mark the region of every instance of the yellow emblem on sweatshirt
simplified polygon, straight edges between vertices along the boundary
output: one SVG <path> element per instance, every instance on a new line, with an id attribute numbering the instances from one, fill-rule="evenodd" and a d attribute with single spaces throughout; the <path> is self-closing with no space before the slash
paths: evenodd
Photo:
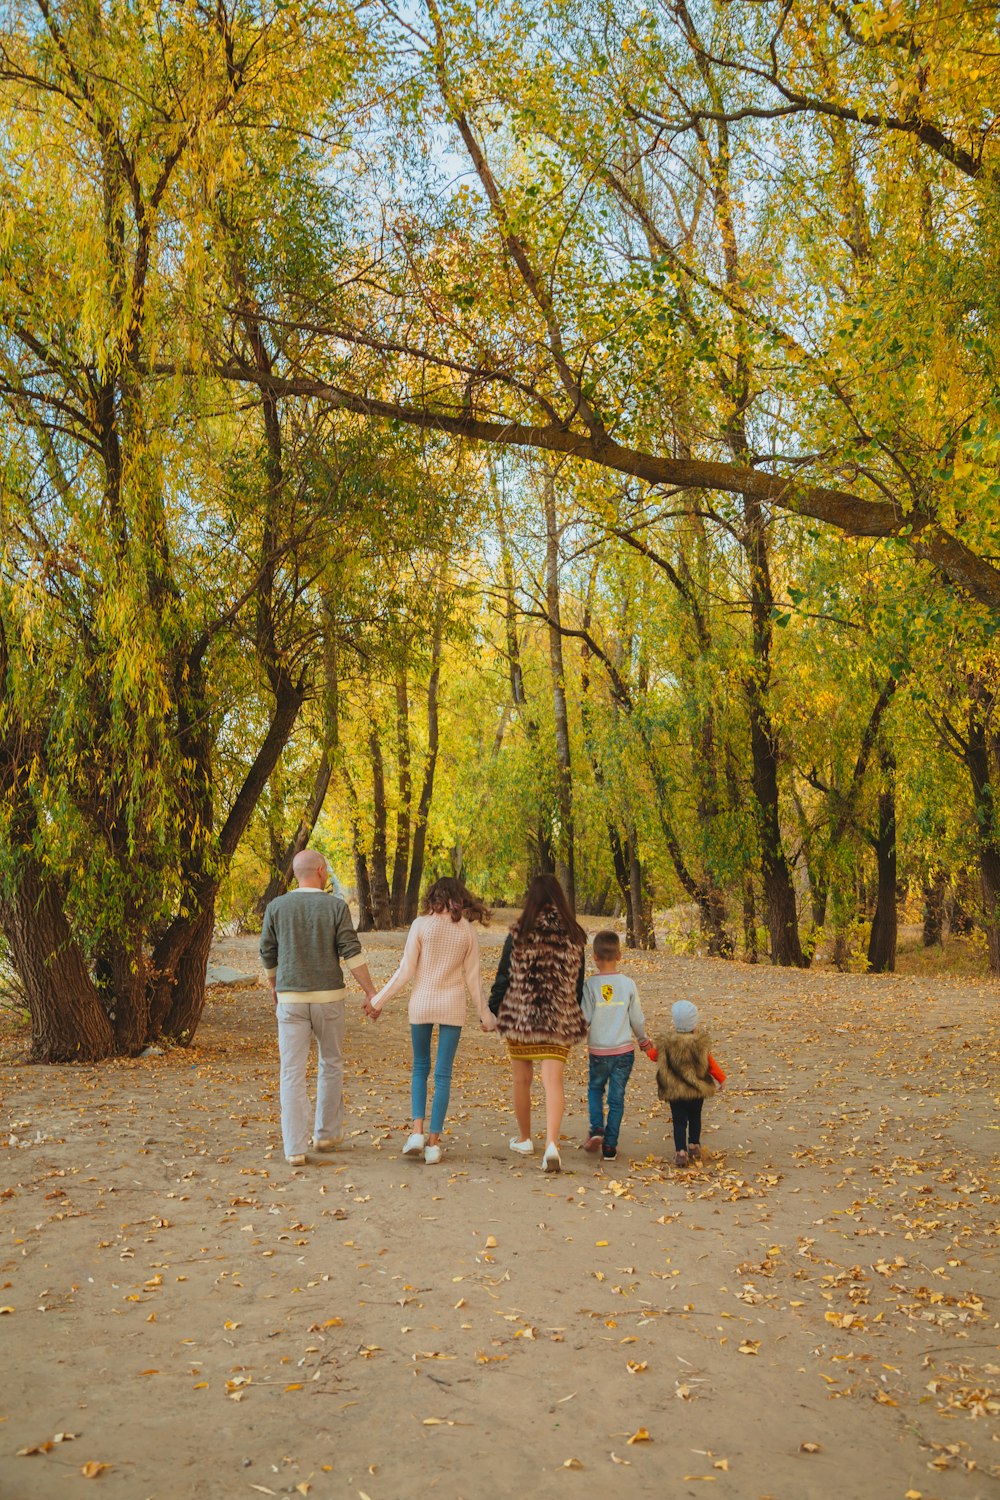
<path id="1" fill-rule="evenodd" d="M 605 1004 L 611 1004 L 614 996 L 614 987 L 610 984 L 603 984 L 601 987 L 601 995 Z"/>

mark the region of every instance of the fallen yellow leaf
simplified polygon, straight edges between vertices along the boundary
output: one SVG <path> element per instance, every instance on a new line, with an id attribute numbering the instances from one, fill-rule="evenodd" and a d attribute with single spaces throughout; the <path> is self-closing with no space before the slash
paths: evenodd
<path id="1" fill-rule="evenodd" d="M 286 1385 L 285 1390 L 287 1392 L 296 1391 L 304 1389 L 304 1385 L 301 1383 L 294 1383 Z"/>
<path id="2" fill-rule="evenodd" d="M 80 1473 L 89 1479 L 97 1477 L 111 1467 L 109 1464 L 96 1461 L 89 1461 L 81 1466 Z"/>
<path id="3" fill-rule="evenodd" d="M 652 1441 L 648 1430 L 643 1427 L 639 1427 L 635 1433 L 628 1437 L 627 1444 L 630 1445 Z"/>
<path id="4" fill-rule="evenodd" d="M 583 1463 L 576 1457 L 565 1460 L 562 1465 L 562 1468 L 574 1470 L 582 1470 L 584 1467 Z"/>
<path id="5" fill-rule="evenodd" d="M 819 1453 L 822 1446 L 814 1442 L 803 1442 L 800 1446 L 800 1452 L 811 1454 Z"/>

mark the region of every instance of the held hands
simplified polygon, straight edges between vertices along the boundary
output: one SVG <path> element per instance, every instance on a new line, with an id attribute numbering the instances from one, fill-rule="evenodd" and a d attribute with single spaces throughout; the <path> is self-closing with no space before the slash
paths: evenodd
<path id="1" fill-rule="evenodd" d="M 362 1009 L 363 1015 L 368 1019 L 374 1022 L 378 1021 L 382 1011 L 371 1004 L 373 996 L 366 996 Z"/>
<path id="2" fill-rule="evenodd" d="M 490 1011 L 486 1011 L 481 1017 L 481 1030 L 485 1033 L 495 1032 L 497 1029 L 497 1023 L 496 1018 Z"/>
<path id="3" fill-rule="evenodd" d="M 639 1043 L 640 1048 L 645 1054 L 651 1062 L 656 1063 L 658 1060 L 658 1051 L 650 1039 L 647 1038 Z"/>

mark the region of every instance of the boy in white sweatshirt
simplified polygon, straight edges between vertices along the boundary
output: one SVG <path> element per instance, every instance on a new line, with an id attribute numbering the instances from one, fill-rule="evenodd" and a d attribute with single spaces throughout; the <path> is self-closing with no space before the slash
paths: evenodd
<path id="1" fill-rule="evenodd" d="M 588 1097 L 590 1129 L 585 1149 L 591 1152 L 601 1151 L 604 1160 L 616 1160 L 618 1138 L 623 1115 L 626 1089 L 634 1063 L 634 1038 L 638 1039 L 640 1048 L 655 1057 L 654 1049 L 646 1034 L 646 1026 L 634 980 L 619 972 L 621 950 L 618 935 L 610 930 L 595 934 L 593 949 L 597 973 L 584 982 L 581 1007 L 589 1028 L 589 1080 Z M 607 1112 L 605 1117 L 605 1091 L 607 1095 Z"/>

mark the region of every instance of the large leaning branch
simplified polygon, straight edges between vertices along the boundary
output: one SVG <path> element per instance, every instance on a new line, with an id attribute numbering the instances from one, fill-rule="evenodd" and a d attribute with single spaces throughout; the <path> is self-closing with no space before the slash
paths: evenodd
<path id="1" fill-rule="evenodd" d="M 216 370 L 223 378 L 264 387 L 273 395 L 308 399 L 370 419 L 382 419 L 483 443 L 559 453 L 634 477 L 650 484 L 742 495 L 827 524 L 854 538 L 900 538 L 921 558 L 931 563 L 957 587 L 995 613 L 1000 613 L 1000 570 L 927 515 L 915 510 L 906 511 L 886 500 L 867 499 L 852 492 L 804 483 L 800 477 L 776 475 L 726 462 L 669 457 L 620 444 L 605 433 L 593 435 L 566 428 L 489 420 L 464 411 L 444 412 L 366 397 L 315 378 L 266 375 L 240 365 Z"/>

